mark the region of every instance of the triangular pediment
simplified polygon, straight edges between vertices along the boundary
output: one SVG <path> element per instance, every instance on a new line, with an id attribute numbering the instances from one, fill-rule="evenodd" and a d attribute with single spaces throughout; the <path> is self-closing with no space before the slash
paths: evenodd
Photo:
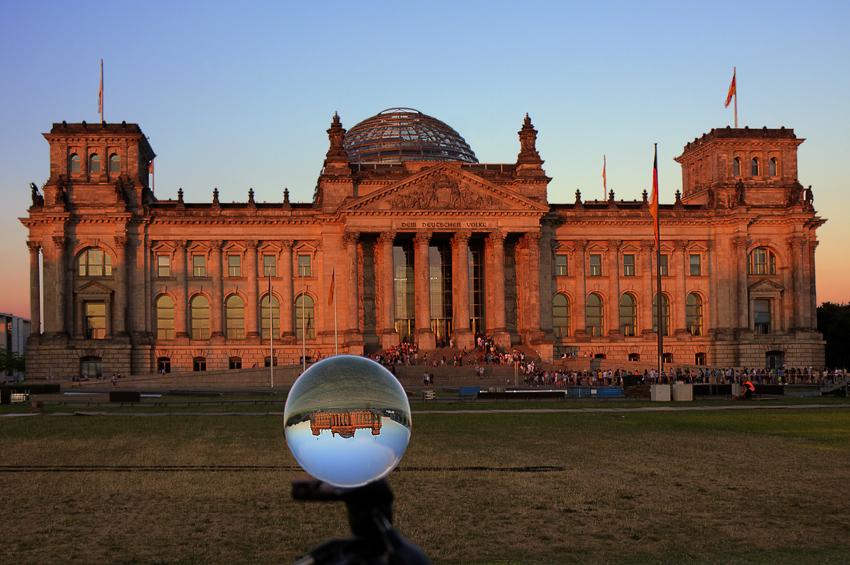
<path id="1" fill-rule="evenodd" d="M 774 296 L 780 293 L 784 290 L 783 286 L 769 279 L 762 279 L 749 286 L 748 290 L 751 296 Z"/>
<path id="2" fill-rule="evenodd" d="M 515 212 L 546 213 L 548 206 L 530 199 L 510 189 L 493 183 L 466 171 L 446 165 L 439 165 L 345 204 L 339 211 L 347 213 L 366 211 L 471 211 L 478 212 L 511 210 Z"/>
<path id="3" fill-rule="evenodd" d="M 91 281 L 74 290 L 75 294 L 84 297 L 95 298 L 93 297 L 105 298 L 111 296 L 113 291 L 107 287 L 95 281 Z"/>

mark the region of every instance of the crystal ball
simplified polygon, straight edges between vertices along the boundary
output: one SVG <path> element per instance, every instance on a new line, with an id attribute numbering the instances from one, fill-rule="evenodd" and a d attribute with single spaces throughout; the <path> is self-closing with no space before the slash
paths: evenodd
<path id="1" fill-rule="evenodd" d="M 285 436 L 290 450 L 300 465 L 313 477 L 338 487 L 351 488 L 361 486 L 385 476 L 398 464 L 408 445 L 411 428 L 410 406 L 405 391 L 395 376 L 379 364 L 366 358 L 350 355 L 339 355 L 319 361 L 304 372 L 295 382 L 287 398 L 284 413 Z"/>

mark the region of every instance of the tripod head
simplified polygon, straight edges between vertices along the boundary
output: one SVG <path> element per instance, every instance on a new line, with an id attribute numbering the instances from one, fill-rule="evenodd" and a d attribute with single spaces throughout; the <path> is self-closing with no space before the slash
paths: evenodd
<path id="1" fill-rule="evenodd" d="M 332 539 L 314 548 L 307 557 L 295 565 L 345 565 L 352 564 L 385 565 L 426 565 L 430 563 L 419 548 L 405 539 L 392 525 L 392 504 L 394 495 L 386 479 L 381 479 L 356 488 L 340 488 L 312 478 L 293 479 L 292 488 L 293 499 L 307 501 L 342 501 L 346 504 L 352 537 Z"/>

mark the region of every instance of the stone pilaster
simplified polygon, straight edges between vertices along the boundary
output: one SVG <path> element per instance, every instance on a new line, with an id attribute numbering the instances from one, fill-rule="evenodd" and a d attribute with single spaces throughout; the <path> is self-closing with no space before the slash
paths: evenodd
<path id="1" fill-rule="evenodd" d="M 294 331 L 294 317 L 293 310 L 294 292 L 293 269 L 293 241 L 289 240 L 280 241 L 282 246 L 281 259 L 281 280 L 280 297 L 281 335 L 283 343 L 288 344 L 292 344 L 296 343 L 296 337 Z"/>
<path id="2" fill-rule="evenodd" d="M 673 330 L 670 335 L 675 335 L 677 339 L 681 339 L 687 335 L 686 313 L 685 309 L 687 290 L 686 269 L 688 264 L 687 249 L 687 242 L 682 240 L 676 240 L 674 243 L 674 252 L 671 257 L 672 261 L 672 267 L 675 273 L 675 286 L 676 292 L 671 298 L 670 302 Z"/>
<path id="3" fill-rule="evenodd" d="M 246 252 L 247 290 L 247 301 L 245 312 L 246 338 L 256 340 L 260 338 L 258 323 L 259 296 L 258 279 L 258 260 L 257 241 L 252 240 L 246 242 Z"/>
<path id="4" fill-rule="evenodd" d="M 187 313 L 189 306 L 188 302 L 187 269 L 187 249 L 188 245 L 186 240 L 181 240 L 176 242 L 176 247 L 174 271 L 176 279 L 175 302 L 175 339 L 188 340 L 189 336 L 188 319 Z"/>
<path id="5" fill-rule="evenodd" d="M 523 245 L 525 252 L 525 267 L 529 277 L 525 282 L 523 296 L 525 303 L 523 309 L 526 334 L 525 341 L 530 344 L 542 339 L 544 335 L 540 327 L 540 244 L 541 234 L 537 232 L 527 233 L 523 236 Z"/>
<path id="6" fill-rule="evenodd" d="M 655 250 L 654 241 L 641 241 L 641 261 L 639 274 L 640 278 L 641 292 L 644 297 L 639 306 L 638 327 L 641 334 L 646 339 L 655 339 L 655 333 L 652 326 L 653 313 L 652 304 L 656 289 L 654 284 L 656 272 L 653 267 L 653 259 Z"/>
<path id="7" fill-rule="evenodd" d="M 41 243 L 34 241 L 27 241 L 30 257 L 30 310 L 31 330 L 30 335 L 35 336 L 40 335 L 41 321 L 40 295 L 39 255 L 41 248 Z"/>
<path id="8" fill-rule="evenodd" d="M 212 287 L 211 310 L 210 314 L 211 332 L 210 336 L 212 340 L 223 340 L 225 336 L 223 330 L 223 279 L 222 264 L 223 242 L 219 240 L 210 241 L 211 249 L 211 272 L 210 274 Z"/>
<path id="9" fill-rule="evenodd" d="M 363 339 L 361 331 L 359 317 L 358 264 L 357 247 L 360 235 L 356 232 L 346 232 L 343 237 L 343 243 L 345 247 L 346 271 L 345 278 L 344 295 L 340 294 L 346 306 L 345 335 L 346 343 L 362 344 Z"/>

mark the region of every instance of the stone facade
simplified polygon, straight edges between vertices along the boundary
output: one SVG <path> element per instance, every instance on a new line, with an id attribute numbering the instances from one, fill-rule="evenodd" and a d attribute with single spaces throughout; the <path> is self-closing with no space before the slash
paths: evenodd
<path id="1" fill-rule="evenodd" d="M 213 370 L 266 365 L 272 356 L 281 365 L 299 361 L 300 357 L 369 351 L 415 340 L 426 351 L 442 343 L 470 349 L 477 333 L 492 336 L 500 347 L 524 346 L 548 361 L 562 353 L 655 363 L 657 347 L 653 276 L 658 266 L 648 201 L 607 200 L 548 203 L 544 165 L 535 147 L 536 132 L 527 116 L 520 132 L 520 152 L 514 164 L 484 164 L 458 161 L 406 160 L 395 163 L 352 163 L 342 145 L 346 133 L 336 115 L 328 132 L 330 144 L 313 202 L 256 203 L 251 192 L 246 203 L 222 204 L 216 189 L 208 203 L 156 199 L 148 187 L 148 166 L 155 156 L 140 128 L 133 124 L 55 124 L 48 135 L 52 167 L 42 193 L 33 185 L 33 204 L 23 222 L 30 232 L 32 328 L 39 328 L 28 339 L 28 369 L 36 375 L 56 374 Z M 823 222 L 814 212 L 811 187 L 804 189 L 797 179 L 797 139 L 792 130 L 726 129 L 713 131 L 687 144 L 680 158 L 684 185 L 674 204 L 660 206 L 664 348 L 668 361 L 677 364 L 820 366 L 824 359 L 824 343 L 816 328 L 815 267 L 816 230 Z"/>

